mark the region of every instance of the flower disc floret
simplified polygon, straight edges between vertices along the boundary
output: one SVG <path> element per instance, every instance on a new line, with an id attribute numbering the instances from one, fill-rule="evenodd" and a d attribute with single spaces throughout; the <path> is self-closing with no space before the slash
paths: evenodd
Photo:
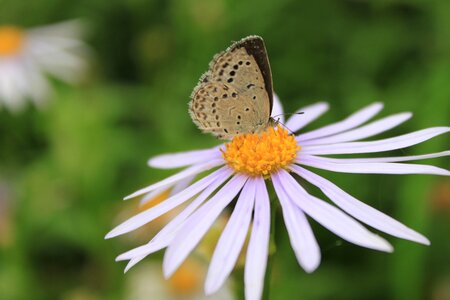
<path id="1" fill-rule="evenodd" d="M 23 31 L 16 27 L 10 26 L 0 26 L 0 56 L 7 56 L 17 54 L 20 50 L 22 46 L 23 42 L 23 38 L 24 36 Z"/>
<path id="2" fill-rule="evenodd" d="M 289 134 L 287 130 L 279 126 L 276 128 L 270 128 L 262 134 L 247 134 L 234 137 L 232 141 L 224 146 L 227 146 L 222 152 L 224 158 L 230 167 L 237 173 L 243 173 L 252 176 L 267 176 L 281 169 L 284 169 L 293 162 L 300 148 L 296 142 L 294 136 Z"/>

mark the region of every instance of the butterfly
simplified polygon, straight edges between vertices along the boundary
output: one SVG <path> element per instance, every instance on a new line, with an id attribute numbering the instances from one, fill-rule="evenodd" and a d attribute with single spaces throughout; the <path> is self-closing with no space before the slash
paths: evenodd
<path id="1" fill-rule="evenodd" d="M 269 126 L 273 126 L 275 122 L 271 117 L 273 102 L 272 75 L 265 45 L 263 39 L 258 36 L 248 36 L 233 44 L 226 50 L 216 55 L 210 63 L 208 71 L 202 75 L 197 86 L 193 90 L 189 107 L 189 112 L 193 121 L 203 132 L 212 134 L 220 139 L 230 139 L 238 135 L 252 133 L 260 133 L 266 130 Z"/>

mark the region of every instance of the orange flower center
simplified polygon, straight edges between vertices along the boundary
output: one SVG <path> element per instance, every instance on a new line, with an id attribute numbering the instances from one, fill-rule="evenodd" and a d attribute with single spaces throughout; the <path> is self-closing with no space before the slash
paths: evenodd
<path id="1" fill-rule="evenodd" d="M 232 141 L 225 145 L 227 149 L 221 150 L 224 158 L 230 167 L 238 173 L 244 173 L 251 176 L 262 176 L 266 177 L 272 173 L 284 168 L 293 162 L 300 148 L 297 144 L 293 135 L 289 135 L 288 131 L 280 126 L 276 128 L 270 128 L 262 134 L 247 134 L 234 137 Z"/>
<path id="2" fill-rule="evenodd" d="M 0 56 L 8 56 L 16 54 L 19 52 L 23 43 L 24 34 L 23 31 L 16 27 L 10 26 L 0 26 Z"/>

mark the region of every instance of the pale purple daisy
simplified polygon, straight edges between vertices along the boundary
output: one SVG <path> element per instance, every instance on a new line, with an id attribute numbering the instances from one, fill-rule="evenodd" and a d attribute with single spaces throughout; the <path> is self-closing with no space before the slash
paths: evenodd
<path id="1" fill-rule="evenodd" d="M 251 232 L 247 249 L 244 275 L 246 300 L 261 299 L 269 248 L 271 211 L 266 181 L 271 180 L 280 204 L 292 247 L 300 265 L 307 272 L 312 272 L 318 267 L 321 257 L 320 249 L 306 216 L 310 217 L 344 240 L 354 244 L 379 251 L 392 252 L 393 248 L 384 238 L 369 231 L 361 223 L 387 234 L 419 243 L 429 245 L 427 238 L 383 213 L 365 204 L 344 191 L 328 180 L 310 171 L 307 167 L 346 173 L 401 174 L 431 174 L 449 176 L 449 171 L 438 167 L 420 164 L 409 164 L 400 162 L 432 158 L 450 155 L 450 151 L 413 156 L 368 158 L 330 158 L 323 155 L 371 153 L 400 149 L 414 145 L 450 131 L 450 127 L 433 127 L 391 138 L 369 141 L 358 141 L 392 129 L 410 118 L 412 113 L 399 113 L 365 124 L 383 108 L 383 104 L 375 103 L 358 111 L 342 121 L 294 136 L 282 127 L 272 128 L 261 135 L 252 134 L 237 136 L 229 143 L 209 149 L 162 155 L 150 159 L 148 163 L 151 167 L 164 169 L 185 167 L 185 169 L 161 181 L 135 192 L 124 199 L 145 195 L 147 200 L 169 188 L 182 186 L 165 201 L 127 220 L 108 233 L 106 238 L 111 238 L 135 230 L 187 201 L 192 201 L 154 237 L 146 244 L 122 254 L 116 260 L 129 260 L 126 271 L 151 253 L 166 248 L 163 264 L 164 275 L 168 277 L 172 275 L 198 244 L 224 209 L 237 197 L 237 201 L 230 218 L 215 248 L 206 278 L 205 293 L 212 294 L 222 286 L 233 269 L 245 242 L 250 226 Z M 297 132 L 329 109 L 327 103 L 317 103 L 300 109 L 304 115 L 294 115 L 284 123 L 287 129 Z M 335 206 L 308 193 L 291 174 L 296 174 L 320 189 Z M 276 96 L 272 115 L 282 115 L 282 108 Z M 193 183 L 195 176 L 211 170 L 208 174 Z"/>

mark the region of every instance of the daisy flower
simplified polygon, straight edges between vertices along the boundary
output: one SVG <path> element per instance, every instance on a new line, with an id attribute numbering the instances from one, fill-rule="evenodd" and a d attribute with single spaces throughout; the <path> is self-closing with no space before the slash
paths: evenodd
<path id="1" fill-rule="evenodd" d="M 309 223 L 308 216 L 344 240 L 363 247 L 391 253 L 394 249 L 384 238 L 368 230 L 362 223 L 387 234 L 429 246 L 427 238 L 390 217 L 355 198 L 325 178 L 314 173 L 309 167 L 337 172 L 361 174 L 429 174 L 449 176 L 449 171 L 435 166 L 420 164 L 410 164 L 402 162 L 450 155 L 450 151 L 413 156 L 364 158 L 330 158 L 325 155 L 374 153 L 405 148 L 420 143 L 449 131 L 450 127 L 433 127 L 390 138 L 367 141 L 360 141 L 396 127 L 410 118 L 412 113 L 400 113 L 369 122 L 384 106 L 379 103 L 375 103 L 360 110 L 343 120 L 312 131 L 292 135 L 282 127 L 271 128 L 261 135 L 251 134 L 237 136 L 228 143 L 209 149 L 157 156 L 149 160 L 148 164 L 155 168 L 184 168 L 183 170 L 161 181 L 139 190 L 124 199 L 129 199 L 142 195 L 157 194 L 176 185 L 184 185 L 184 188 L 157 205 L 128 219 L 107 234 L 105 238 L 112 238 L 134 230 L 190 200 L 189 204 L 146 244 L 118 256 L 117 260 L 129 260 L 126 270 L 153 252 L 166 248 L 163 263 L 164 276 L 170 277 L 198 244 L 225 208 L 237 197 L 234 209 L 220 237 L 213 254 L 205 280 L 205 294 L 213 294 L 222 286 L 233 269 L 250 230 L 246 254 L 244 277 L 246 300 L 261 299 L 269 250 L 270 223 L 272 211 L 266 184 L 271 182 L 279 202 L 292 247 L 300 265 L 306 272 L 313 272 L 318 266 L 321 259 L 320 249 Z M 299 109 L 304 115 L 295 115 L 285 122 L 287 128 L 296 132 L 323 114 L 329 107 L 323 102 Z M 293 175 L 299 176 L 318 188 L 334 205 L 310 194 L 297 181 Z M 275 97 L 273 115 L 283 114 L 279 100 Z M 209 173 L 193 183 L 186 185 L 185 181 L 192 182 L 192 177 L 209 171 Z"/>
<path id="2" fill-rule="evenodd" d="M 76 83 L 86 66 L 82 53 L 86 50 L 86 45 L 80 40 L 81 32 L 80 24 L 74 21 L 60 23 L 26 30 L 15 26 L 0 24 L 0 106 L 4 106 L 12 111 L 18 111 L 23 108 L 26 100 L 30 99 L 38 106 L 42 106 L 50 93 L 50 86 L 44 74 L 49 74 L 68 83 Z"/>

